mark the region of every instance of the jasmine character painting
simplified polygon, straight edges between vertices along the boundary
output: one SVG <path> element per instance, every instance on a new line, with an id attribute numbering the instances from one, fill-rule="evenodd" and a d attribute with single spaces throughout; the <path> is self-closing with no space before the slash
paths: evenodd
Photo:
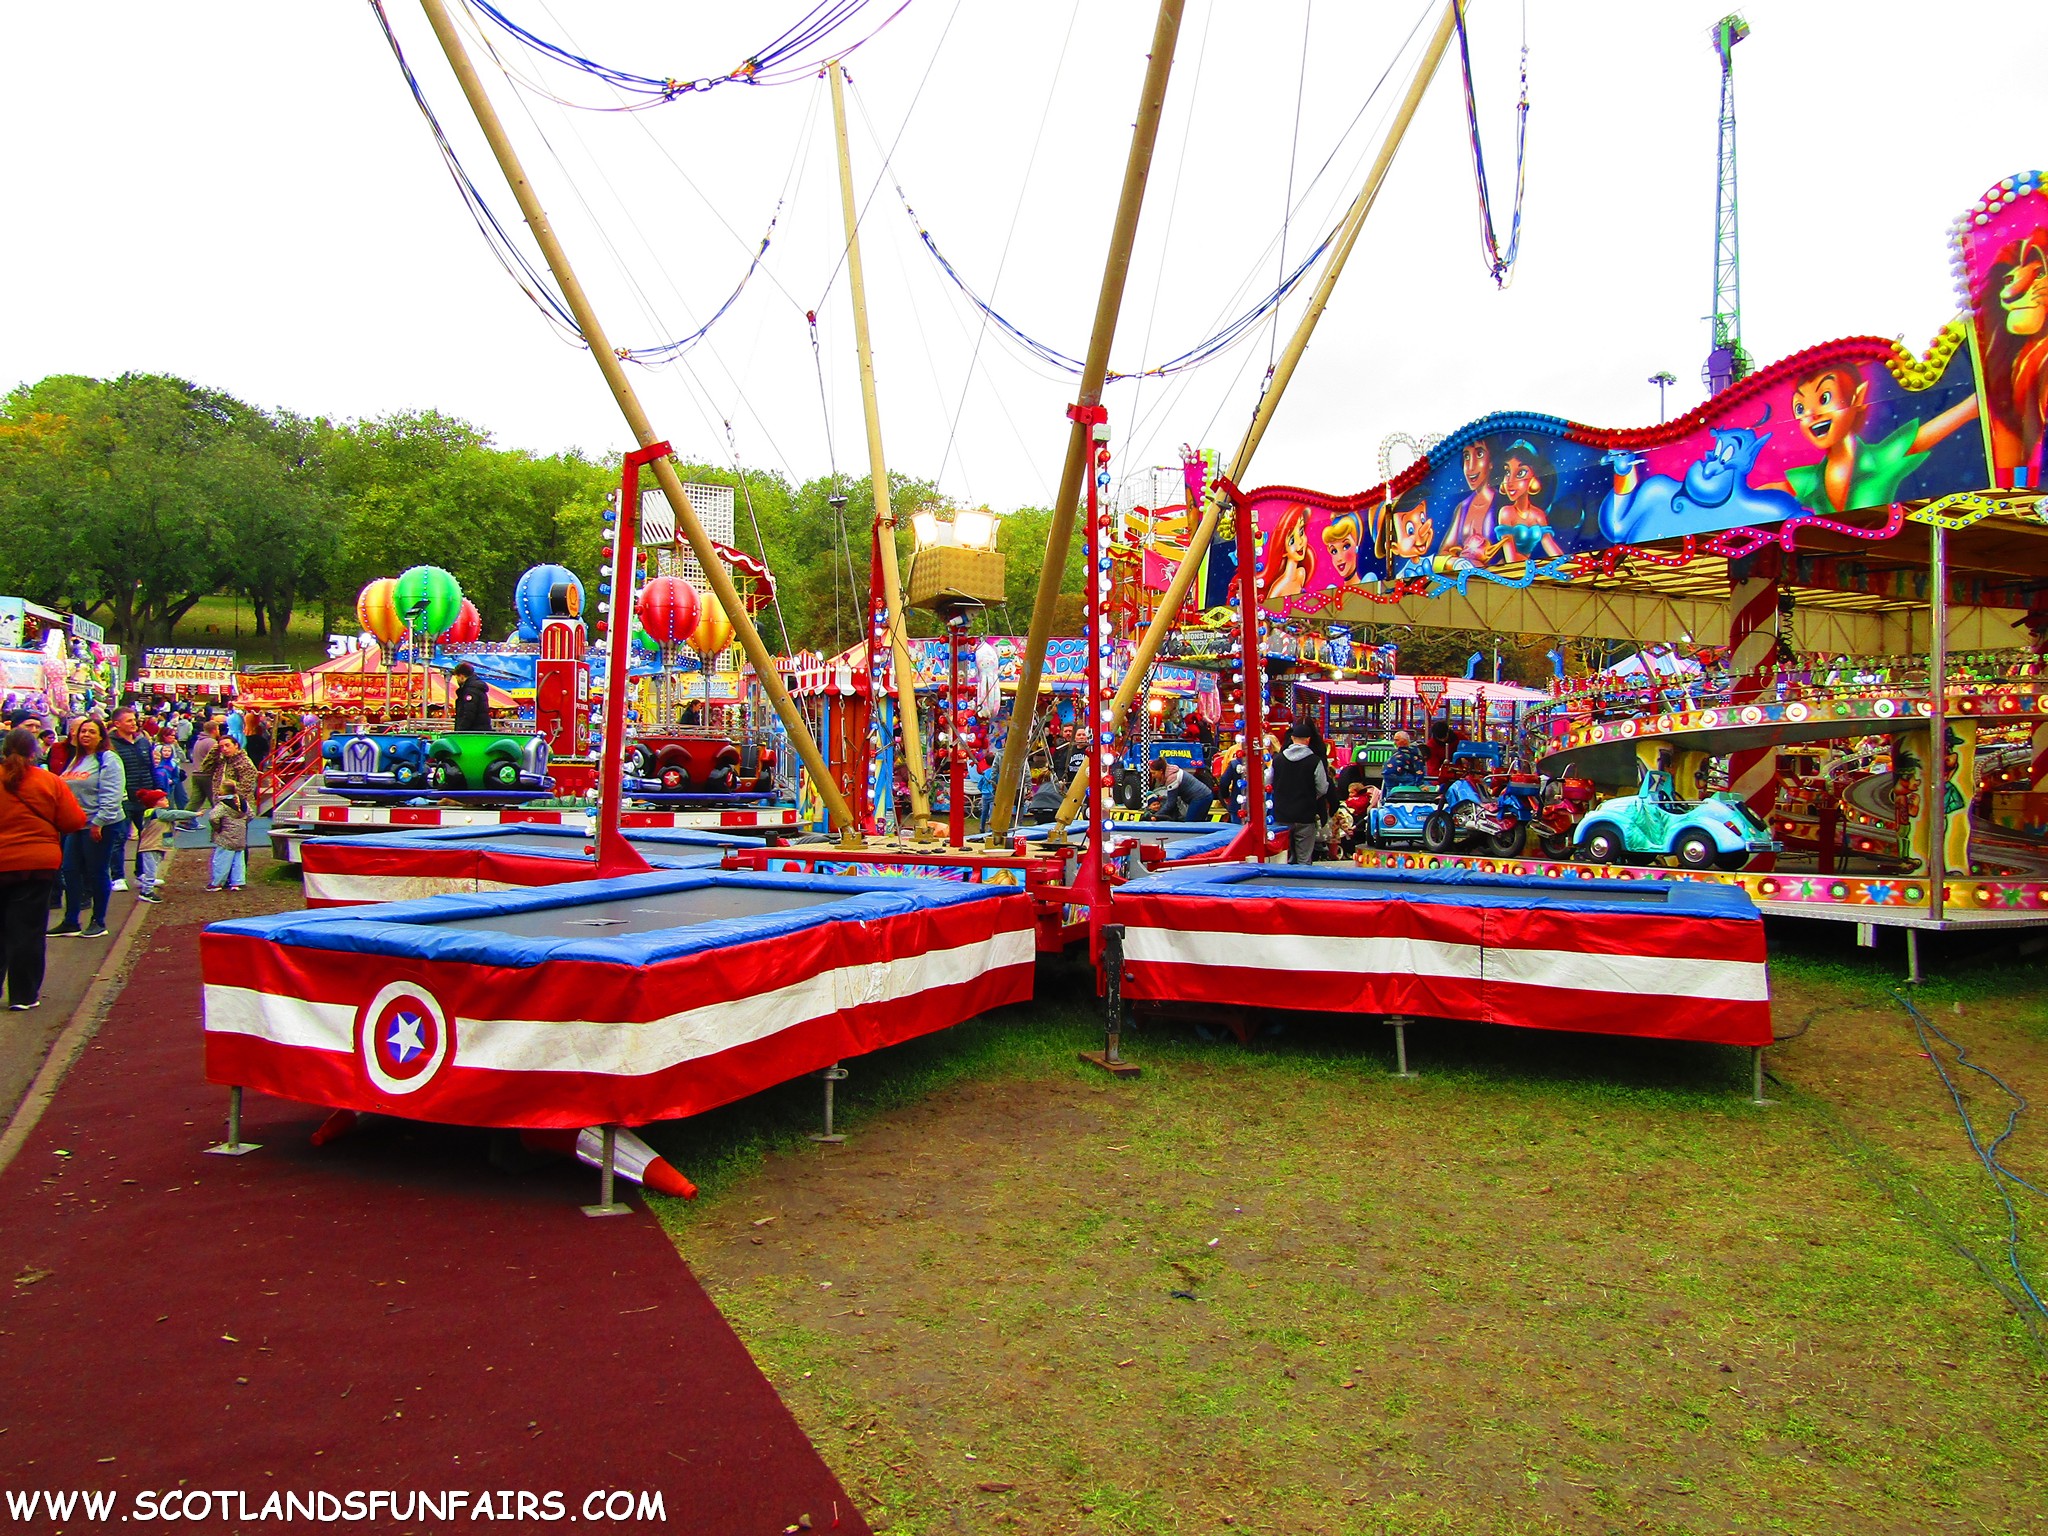
<path id="1" fill-rule="evenodd" d="M 1500 491 L 1507 504 L 1496 513 L 1496 530 L 1499 536 L 1489 550 L 1489 559 L 1503 551 L 1511 551 L 1511 560 L 1527 560 L 1539 554 L 1554 558 L 1564 553 L 1553 532 L 1542 499 L 1554 489 L 1554 477 L 1544 456 L 1526 439 L 1516 439 L 1504 453 Z"/>

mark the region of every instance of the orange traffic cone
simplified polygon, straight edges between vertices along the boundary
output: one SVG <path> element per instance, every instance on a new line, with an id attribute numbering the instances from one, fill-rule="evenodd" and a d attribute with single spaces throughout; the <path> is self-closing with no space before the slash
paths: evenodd
<path id="1" fill-rule="evenodd" d="M 356 1127 L 359 1117 L 356 1111 L 345 1109 L 337 1109 L 311 1134 L 310 1143 L 315 1148 L 322 1147 L 346 1135 Z"/>
<path id="2" fill-rule="evenodd" d="M 699 1193 L 695 1185 L 630 1130 L 616 1129 L 614 1140 L 614 1173 L 657 1192 L 689 1200 Z M 572 1154 L 595 1168 L 602 1160 L 602 1129 L 592 1126 L 577 1132 L 562 1130 L 523 1130 L 521 1140 L 531 1148 Z"/>

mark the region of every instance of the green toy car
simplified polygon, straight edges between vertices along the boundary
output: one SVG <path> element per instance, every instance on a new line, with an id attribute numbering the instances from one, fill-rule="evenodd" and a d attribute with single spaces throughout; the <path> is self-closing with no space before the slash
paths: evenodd
<path id="1" fill-rule="evenodd" d="M 546 739 L 539 735 L 520 735 L 491 732 L 449 732 L 433 738 L 428 748 L 427 780 L 434 789 L 444 791 L 483 791 L 545 794 L 551 790 Z"/>
<path id="2" fill-rule="evenodd" d="M 1602 864 L 1644 863 L 1658 857 L 1671 856 L 1682 869 L 1735 871 L 1743 868 L 1754 854 L 1779 851 L 1782 846 L 1739 798 L 1725 793 L 1695 803 L 1651 790 L 1607 800 L 1588 812 L 1577 828 L 1576 841 L 1583 858 Z"/>

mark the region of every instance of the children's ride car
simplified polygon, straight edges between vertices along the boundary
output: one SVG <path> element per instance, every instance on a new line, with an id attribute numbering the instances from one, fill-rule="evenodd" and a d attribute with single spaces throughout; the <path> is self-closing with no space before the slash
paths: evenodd
<path id="1" fill-rule="evenodd" d="M 711 792 L 715 779 L 722 779 L 720 753 L 733 750 L 741 764 L 729 793 L 771 788 L 776 754 L 772 748 L 758 747 L 752 772 L 745 771 L 744 756 L 732 736 L 720 731 L 686 728 L 677 730 L 639 733 L 627 748 L 626 773 L 643 791 L 672 793 Z"/>
<path id="2" fill-rule="evenodd" d="M 1425 823 L 1440 809 L 1440 796 L 1436 786 L 1410 782 L 1384 789 L 1380 803 L 1364 818 L 1367 843 L 1376 848 L 1423 843 Z"/>
<path id="3" fill-rule="evenodd" d="M 1423 844 L 1432 853 L 1443 853 L 1477 845 L 1496 858 L 1514 858 L 1523 851 L 1529 824 L 1535 817 L 1537 787 L 1533 781 L 1508 782 L 1494 797 L 1482 794 L 1470 777 L 1458 777 L 1446 787 L 1440 807 L 1424 821 Z"/>
<path id="4" fill-rule="evenodd" d="M 322 746 L 323 787 L 334 790 L 408 788 L 426 785 L 428 772 L 427 738 L 409 733 L 358 733 L 329 738 Z"/>
<path id="5" fill-rule="evenodd" d="M 1642 862 L 1668 855 L 1685 869 L 1734 871 L 1743 868 L 1754 854 L 1778 851 L 1782 846 L 1739 798 L 1725 793 L 1696 803 L 1651 792 L 1609 799 L 1588 813 L 1578 828 L 1577 839 L 1582 856 L 1593 862 L 1616 864 Z"/>
<path id="6" fill-rule="evenodd" d="M 1541 784 L 1535 827 L 1539 846 L 1544 856 L 1553 860 L 1569 857 L 1576 843 L 1576 829 L 1598 797 L 1594 780 L 1567 774 L 1560 778 L 1545 778 Z"/>
<path id="7" fill-rule="evenodd" d="M 428 747 L 428 779 L 435 789 L 521 791 L 545 794 L 551 790 L 546 739 L 538 734 L 508 734 L 496 732 L 448 732 L 433 739 Z"/>

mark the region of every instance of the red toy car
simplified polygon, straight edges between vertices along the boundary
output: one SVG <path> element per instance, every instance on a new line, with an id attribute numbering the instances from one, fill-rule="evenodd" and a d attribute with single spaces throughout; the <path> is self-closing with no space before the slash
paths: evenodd
<path id="1" fill-rule="evenodd" d="M 772 787 L 776 753 L 769 747 L 755 749 L 752 774 L 745 773 L 746 754 L 742 744 L 723 732 L 686 728 L 637 735 L 628 750 L 626 768 L 632 778 L 655 783 L 665 793 L 721 793 L 762 792 Z"/>

